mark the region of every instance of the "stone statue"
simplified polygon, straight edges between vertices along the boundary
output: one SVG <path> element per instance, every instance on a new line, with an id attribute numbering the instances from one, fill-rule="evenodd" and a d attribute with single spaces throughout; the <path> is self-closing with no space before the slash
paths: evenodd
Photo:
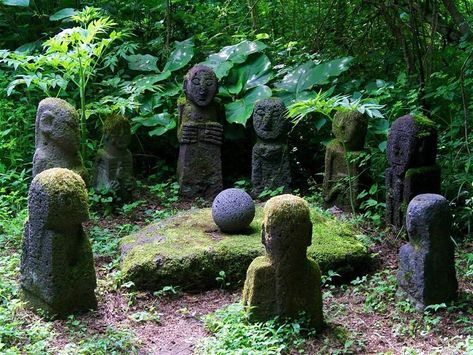
<path id="1" fill-rule="evenodd" d="M 54 98 L 46 98 L 39 103 L 35 125 L 35 152 L 33 160 L 33 177 L 45 170 L 56 167 L 66 168 L 74 171 L 80 175 L 87 184 L 88 178 L 87 172 L 84 167 L 80 153 L 80 141 L 79 116 L 76 110 L 68 103 L 62 99 Z"/>
<path id="2" fill-rule="evenodd" d="M 132 154 L 128 148 L 131 138 L 131 134 L 130 123 L 125 117 L 117 115 L 111 115 L 104 121 L 103 134 L 104 147 L 97 152 L 94 186 L 97 190 L 104 189 L 108 189 L 114 191 L 119 198 L 124 202 L 130 201 L 132 196 L 133 182 L 133 165 Z"/>
<path id="3" fill-rule="evenodd" d="M 88 198 L 85 183 L 79 175 L 70 170 L 61 168 L 52 168 L 39 173 L 33 180 L 30 187 L 28 200 L 29 218 L 25 225 L 21 262 L 21 276 L 20 280 L 23 298 L 34 310 L 42 309 L 48 318 L 65 318 L 69 315 L 95 309 L 97 304 L 94 292 L 96 285 L 96 278 L 92 252 L 88 237 L 85 232 L 82 225 L 88 218 Z"/>
<path id="4" fill-rule="evenodd" d="M 253 112 L 253 123 L 257 138 L 257 142 L 253 148 L 252 157 L 252 182 L 253 188 L 252 193 L 256 197 L 265 190 L 275 190 L 280 187 L 284 188 L 283 192 L 289 192 L 291 180 L 290 164 L 287 140 L 287 131 L 286 108 L 282 100 L 275 98 L 269 98 L 258 101 Z"/>
<path id="5" fill-rule="evenodd" d="M 325 159 L 325 171 L 323 185 L 324 200 L 326 207 L 333 207 L 334 205 L 346 212 L 351 212 L 359 206 L 357 202 L 357 197 L 364 187 L 365 174 L 360 163 L 360 158 L 364 146 L 367 129 L 367 121 L 363 115 L 357 111 L 352 111 L 348 112 L 339 112 L 335 114 L 332 125 L 332 132 L 336 138 L 327 145 Z"/>
<path id="6" fill-rule="evenodd" d="M 448 202 L 444 197 L 436 194 L 423 194 L 415 196 L 409 204 L 407 211 L 406 225 L 409 236 L 409 243 L 402 246 L 399 255 L 400 261 L 398 275 L 399 290 L 398 297 L 407 297 L 414 301 L 418 310 L 423 310 L 427 305 L 446 303 L 456 298 L 458 285 L 456 277 L 454 257 L 454 245 L 450 237 L 452 217 Z"/>
<path id="7" fill-rule="evenodd" d="M 221 147 L 223 136 L 223 127 L 220 122 L 223 115 L 217 104 L 213 101 L 218 89 L 218 82 L 215 74 L 209 67 L 198 65 L 192 68 L 185 77 L 184 84 L 185 102 L 179 105 L 179 115 L 178 138 L 180 147 L 177 171 L 181 197 L 185 199 L 192 199 L 198 197 L 211 200 L 223 189 L 221 159 Z"/>
<path id="8" fill-rule="evenodd" d="M 387 157 L 389 166 L 385 172 L 386 189 L 387 193 L 386 200 L 386 222 L 397 230 L 405 225 L 405 214 L 408 204 L 416 195 L 424 193 L 440 193 L 440 169 L 436 164 L 437 140 L 437 133 L 432 121 L 422 116 L 407 115 L 397 119 L 392 125 L 389 132 L 387 147 Z"/>
<path id="9" fill-rule="evenodd" d="M 312 229 L 309 206 L 303 199 L 292 195 L 281 195 L 268 200 L 265 206 L 262 230 L 262 241 L 266 250 L 266 255 L 257 257 L 249 266 L 243 292 L 243 304 L 251 307 L 252 318 L 257 321 L 265 321 L 276 316 L 287 317 L 295 317 L 303 310 L 310 319 L 312 326 L 319 331 L 323 326 L 323 320 L 321 290 L 321 276 L 319 268 L 316 262 L 306 256 L 307 248 L 311 243 Z"/>

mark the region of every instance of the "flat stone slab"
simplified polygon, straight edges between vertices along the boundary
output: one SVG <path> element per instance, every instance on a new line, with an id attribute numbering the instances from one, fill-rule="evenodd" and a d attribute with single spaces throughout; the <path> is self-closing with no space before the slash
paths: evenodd
<path id="1" fill-rule="evenodd" d="M 221 232 L 213 221 L 210 208 L 189 210 L 155 224 L 151 224 L 140 231 L 122 239 L 121 244 L 122 270 L 126 281 L 133 281 L 138 289 L 154 291 L 166 286 L 179 286 L 182 290 L 194 292 L 220 287 L 222 281 L 216 279 L 222 270 L 225 274 L 225 283 L 230 283 L 229 287 L 235 288 L 242 286 L 246 276 L 246 270 L 253 259 L 264 254 L 264 248 L 261 242 L 261 228 L 263 209 L 257 205 L 255 218 L 246 232 L 242 234 L 226 234 Z M 368 272 L 371 257 L 366 247 L 354 237 L 355 232 L 346 223 L 320 215 L 315 209 L 311 209 L 311 217 L 313 224 L 312 244 L 308 249 L 308 255 L 318 262 L 323 273 L 332 270 L 340 274 L 345 281 Z"/>

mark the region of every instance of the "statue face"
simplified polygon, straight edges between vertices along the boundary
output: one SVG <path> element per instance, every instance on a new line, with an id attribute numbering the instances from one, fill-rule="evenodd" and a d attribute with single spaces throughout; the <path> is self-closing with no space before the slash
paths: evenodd
<path id="1" fill-rule="evenodd" d="M 286 122 L 285 117 L 286 109 L 283 103 L 280 99 L 265 99 L 258 102 L 255 106 L 253 113 L 253 122 L 255 131 L 258 136 L 259 137 L 266 140 L 275 140 L 281 137 L 285 133 L 286 127 Z"/>
<path id="2" fill-rule="evenodd" d="M 107 133 L 106 141 L 113 146 L 118 150 L 123 150 L 127 149 L 130 143 L 131 139 L 131 135 L 129 127 L 121 126 L 119 126 L 112 130 L 111 132 Z"/>
<path id="3" fill-rule="evenodd" d="M 367 126 L 362 117 L 360 113 L 356 112 L 345 112 L 336 114 L 333 120 L 332 131 L 336 138 L 340 141 L 344 143 L 349 150 L 362 149 L 364 144 L 366 134 Z"/>
<path id="4" fill-rule="evenodd" d="M 189 71 L 184 83 L 184 90 L 187 98 L 197 105 L 200 106 L 205 106 L 209 105 L 216 95 L 218 87 L 217 79 L 214 72 L 210 68 L 203 66 L 196 66 Z"/>
<path id="5" fill-rule="evenodd" d="M 52 141 L 58 145 L 69 151 L 78 150 L 80 142 L 79 125 L 77 114 L 75 111 L 69 111 L 59 107 L 50 106 L 44 107 L 39 107 L 37 119 L 39 130 L 46 140 Z"/>

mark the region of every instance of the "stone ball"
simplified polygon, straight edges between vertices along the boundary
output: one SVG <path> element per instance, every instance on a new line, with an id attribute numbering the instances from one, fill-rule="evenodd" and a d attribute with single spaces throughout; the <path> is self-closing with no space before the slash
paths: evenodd
<path id="1" fill-rule="evenodd" d="M 255 206 L 254 202 L 248 193 L 240 189 L 234 188 L 230 188 L 219 193 L 214 200 L 212 206 L 212 216 L 215 222 L 222 232 L 233 233 L 241 231 L 248 227 L 253 220 L 255 215 Z"/>

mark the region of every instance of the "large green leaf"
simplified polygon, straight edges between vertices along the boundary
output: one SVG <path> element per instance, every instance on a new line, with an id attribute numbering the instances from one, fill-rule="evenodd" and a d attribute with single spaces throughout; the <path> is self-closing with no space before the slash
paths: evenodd
<path id="1" fill-rule="evenodd" d="M 181 42 L 175 42 L 175 48 L 168 59 L 163 71 L 175 71 L 182 68 L 188 64 L 191 60 L 194 54 L 193 48 L 194 46 L 193 42 L 191 38 Z"/>
<path id="2" fill-rule="evenodd" d="M 258 100 L 266 98 L 271 97 L 272 93 L 271 89 L 265 85 L 261 85 L 250 90 L 247 93 L 243 98 L 230 103 L 225 106 L 226 118 L 228 122 L 233 123 L 239 123 L 245 126 L 247 121 L 251 115 L 255 105 Z"/>
<path id="3" fill-rule="evenodd" d="M 172 115 L 167 112 L 163 112 L 152 116 L 144 117 L 136 117 L 132 119 L 136 126 L 155 127 L 154 129 L 148 132 L 149 136 L 159 136 L 176 127 L 176 122 L 173 118 Z"/>
<path id="4" fill-rule="evenodd" d="M 0 1 L 3 5 L 10 6 L 24 7 L 28 7 L 30 3 L 30 0 L 0 0 Z"/>
<path id="5" fill-rule="evenodd" d="M 234 65 L 245 62 L 249 55 L 260 52 L 267 47 L 264 43 L 257 41 L 249 41 L 245 40 L 235 45 L 224 47 L 220 52 L 212 54 L 202 64 L 209 66 L 214 70 L 218 78 L 220 79 L 226 76 Z"/>
<path id="6" fill-rule="evenodd" d="M 234 67 L 229 74 L 227 82 L 231 82 L 232 84 L 227 84 L 227 89 L 230 94 L 237 95 L 248 90 L 261 85 L 265 85 L 273 76 L 272 65 L 268 57 L 264 54 L 257 54 L 250 57 L 249 60 L 242 64 L 240 64 Z"/>
<path id="7" fill-rule="evenodd" d="M 348 65 L 352 61 L 353 57 L 345 57 L 318 64 L 318 65 L 311 61 L 306 62 L 299 66 L 294 70 L 286 75 L 282 80 L 275 85 L 276 87 L 292 93 L 298 93 L 310 89 L 315 85 L 321 85 L 329 83 L 329 78 L 340 75 L 340 74 L 348 69 Z"/>
<path id="8" fill-rule="evenodd" d="M 72 8 L 67 8 L 60 10 L 55 13 L 49 17 L 50 21 L 59 21 L 64 19 L 69 18 L 77 14 L 79 12 L 78 11 Z"/>
<path id="9" fill-rule="evenodd" d="M 158 58 L 148 54 L 144 55 L 139 54 L 135 55 L 130 55 L 126 57 L 126 58 L 128 62 L 129 69 L 139 71 L 159 71 L 157 64 Z"/>

